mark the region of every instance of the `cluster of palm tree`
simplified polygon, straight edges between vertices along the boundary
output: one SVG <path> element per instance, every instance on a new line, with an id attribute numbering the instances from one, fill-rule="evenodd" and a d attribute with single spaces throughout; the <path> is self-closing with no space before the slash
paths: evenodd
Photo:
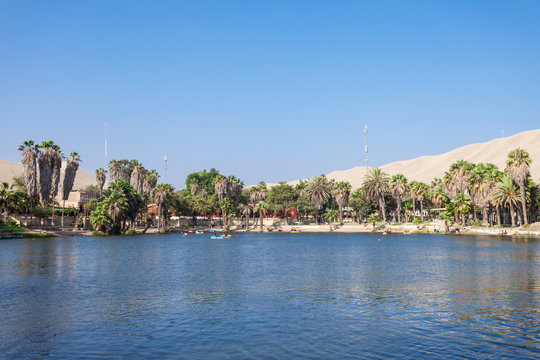
<path id="1" fill-rule="evenodd" d="M 402 221 L 403 214 L 406 222 L 411 214 L 414 217 L 419 216 L 422 221 L 425 215 L 424 206 L 445 211 L 444 217 L 451 217 L 465 225 L 468 217 L 474 222 L 479 222 L 480 217 L 484 225 L 492 225 L 496 222 L 500 225 L 509 221 L 513 227 L 518 222 L 525 225 L 537 219 L 539 189 L 530 178 L 530 168 L 531 160 L 528 153 L 524 149 L 517 148 L 508 154 L 505 171 L 501 171 L 493 164 L 476 164 L 461 160 L 452 164 L 442 179 L 434 179 L 430 185 L 415 181 L 408 182 L 405 176 L 397 174 L 391 178 L 379 168 L 370 169 L 364 179 L 362 188 L 365 195 L 369 200 L 376 201 L 385 222 L 387 209 L 386 202 L 391 201 L 395 203 L 395 208 L 391 209 L 398 222 Z M 404 198 L 412 204 L 412 213 L 403 212 L 403 205 Z M 429 213 L 430 218 L 435 214 Z M 418 213 L 416 205 L 420 208 Z"/>
<path id="2" fill-rule="evenodd" d="M 51 140 L 37 144 L 32 140 L 28 140 L 18 147 L 18 150 L 22 152 L 23 178 L 31 208 L 33 205 L 33 199 L 39 194 L 39 201 L 42 206 L 54 206 L 56 198 L 60 189 L 60 185 L 62 162 L 64 156 L 59 146 Z M 79 163 L 81 161 L 79 156 L 76 152 L 72 152 L 67 159 L 67 163 L 64 173 L 64 180 L 62 184 L 62 200 L 66 200 L 72 190 Z"/>

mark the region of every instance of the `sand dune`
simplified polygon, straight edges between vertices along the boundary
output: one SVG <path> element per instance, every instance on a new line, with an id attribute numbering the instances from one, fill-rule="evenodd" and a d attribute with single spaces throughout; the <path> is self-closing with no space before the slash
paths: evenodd
<path id="1" fill-rule="evenodd" d="M 390 175 L 402 173 L 410 180 L 415 180 L 429 183 L 436 177 L 442 178 L 453 162 L 463 159 L 475 163 L 485 163 L 490 162 L 496 165 L 502 170 L 504 169 L 507 155 L 513 149 L 520 147 L 528 151 L 533 161 L 530 168 L 532 177 L 535 181 L 539 181 L 540 173 L 540 129 L 522 132 L 515 135 L 503 138 L 499 138 L 486 142 L 464 146 L 440 155 L 418 157 L 412 160 L 398 161 L 380 167 Z M 327 176 L 338 181 L 349 181 L 354 188 L 360 187 L 366 171 L 365 167 L 359 166 L 351 169 L 331 172 Z M 292 181 L 291 184 L 295 184 L 299 181 Z"/>
<path id="2" fill-rule="evenodd" d="M 0 181 L 3 182 L 13 183 L 13 177 L 23 175 L 23 169 L 22 164 L 3 160 L 0 160 Z M 79 168 L 75 180 L 73 190 L 78 190 L 84 188 L 89 185 L 96 185 L 95 178 L 87 172 Z M 63 176 L 66 164 L 67 163 L 63 162 L 62 167 L 60 185 L 63 181 Z"/>

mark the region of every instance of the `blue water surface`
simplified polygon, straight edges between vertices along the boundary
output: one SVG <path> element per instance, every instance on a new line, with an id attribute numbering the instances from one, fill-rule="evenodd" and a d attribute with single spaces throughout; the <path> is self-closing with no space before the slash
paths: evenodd
<path id="1" fill-rule="evenodd" d="M 530 239 L 433 235 L 330 234 L 276 234 L 244 233 L 227 240 L 211 240 L 209 234 L 184 237 L 175 234 L 113 237 L 78 237 L 0 240 L 0 359 L 389 359 L 464 359 L 531 359 L 540 357 L 540 242 Z"/>

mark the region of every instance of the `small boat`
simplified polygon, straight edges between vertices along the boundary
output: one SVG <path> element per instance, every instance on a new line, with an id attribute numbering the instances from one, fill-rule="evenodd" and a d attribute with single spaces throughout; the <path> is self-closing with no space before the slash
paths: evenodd
<path id="1" fill-rule="evenodd" d="M 407 235 L 412 233 L 409 231 L 407 231 L 402 234 L 407 234 Z"/>
<path id="2" fill-rule="evenodd" d="M 385 231 L 381 234 L 386 235 L 390 235 L 391 233 L 391 231 L 389 230 Z"/>
<path id="3" fill-rule="evenodd" d="M 291 228 L 290 233 L 301 233 L 301 230 L 299 229 L 292 229 Z"/>
<path id="4" fill-rule="evenodd" d="M 195 233 L 198 234 L 202 234 L 205 233 L 201 230 L 196 230 Z"/>
<path id="5" fill-rule="evenodd" d="M 180 234 L 184 237 L 185 237 L 189 234 L 188 233 L 184 233 L 186 232 Z"/>
<path id="6" fill-rule="evenodd" d="M 230 239 L 231 237 L 231 235 L 223 234 L 221 235 L 213 235 L 212 234 L 211 239 Z"/>

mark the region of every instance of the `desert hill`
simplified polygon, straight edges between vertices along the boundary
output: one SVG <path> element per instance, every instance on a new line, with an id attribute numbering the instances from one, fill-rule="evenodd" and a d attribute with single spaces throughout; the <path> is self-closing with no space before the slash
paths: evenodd
<path id="1" fill-rule="evenodd" d="M 519 147 L 527 151 L 533 161 L 530 168 L 532 178 L 537 182 L 540 177 L 540 129 L 522 132 L 508 137 L 494 139 L 487 142 L 468 145 L 461 147 L 440 155 L 424 156 L 409 160 L 393 162 L 380 167 L 387 173 L 391 175 L 402 173 L 409 179 L 430 183 L 435 177 L 442 178 L 444 174 L 454 162 L 462 159 L 473 163 L 492 163 L 498 166 L 500 170 L 504 170 L 507 154 L 512 150 Z M 339 181 L 349 181 L 354 188 L 360 187 L 367 168 L 360 166 L 345 170 L 335 171 L 327 174 L 327 177 Z M 291 181 L 290 184 L 295 184 L 299 181 Z"/>
<path id="2" fill-rule="evenodd" d="M 22 164 L 8 161 L 4 160 L 0 160 L 0 182 L 8 182 L 9 184 L 13 184 L 13 177 L 23 175 L 23 168 Z M 78 190 L 84 188 L 89 185 L 96 185 L 95 178 L 87 172 L 80 168 L 79 167 L 75 180 L 73 190 Z M 63 182 L 63 176 L 66 164 L 66 162 L 63 162 L 62 165 L 60 185 L 60 190 Z"/>

